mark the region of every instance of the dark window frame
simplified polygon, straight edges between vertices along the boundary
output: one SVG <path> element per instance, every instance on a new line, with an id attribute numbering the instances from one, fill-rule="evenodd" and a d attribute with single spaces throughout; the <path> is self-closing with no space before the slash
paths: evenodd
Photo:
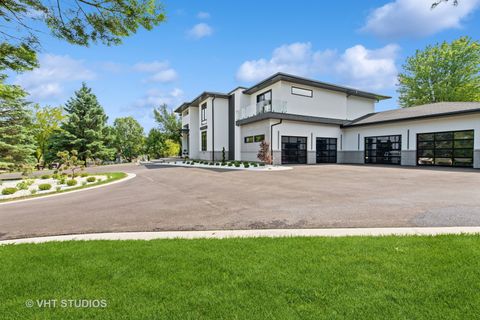
<path id="1" fill-rule="evenodd" d="M 373 136 L 364 137 L 364 163 L 369 164 L 380 164 L 397 165 L 401 165 L 402 138 L 402 134 L 393 135 Z M 378 154 L 379 150 L 383 150 L 376 147 L 380 143 L 382 144 L 386 142 L 378 141 L 383 138 L 392 138 L 393 141 L 388 140 L 392 145 L 389 151 L 383 149 L 384 154 L 380 156 Z M 368 141 L 372 139 L 376 139 L 374 143 Z M 386 155 L 386 152 L 393 153 L 391 152 L 395 153 Z M 397 147 L 393 147 L 396 143 Z M 396 153 L 398 155 L 394 155 Z M 375 145 L 375 147 L 372 146 Z"/>
<path id="2" fill-rule="evenodd" d="M 207 132 L 206 130 L 201 132 L 201 151 L 207 151 Z"/>
<path id="3" fill-rule="evenodd" d="M 254 136 L 248 136 L 244 137 L 244 143 L 253 143 L 254 141 Z"/>
<path id="4" fill-rule="evenodd" d="M 475 133 L 475 129 L 468 129 L 464 130 L 445 131 L 431 132 L 425 132 L 417 133 L 416 138 L 416 164 L 420 166 L 455 167 L 465 167 L 469 168 L 473 167 L 474 161 L 474 153 Z M 462 139 L 455 138 L 455 134 L 461 132 L 471 132 L 472 138 Z M 456 141 L 467 141 L 471 142 L 472 148 L 456 147 Z M 463 156 L 455 156 L 457 151 L 471 151 L 471 157 Z M 451 164 L 437 164 L 437 159 L 447 159 L 451 160 Z M 437 135 L 443 135 L 451 134 L 451 138 L 445 139 L 437 138 Z M 420 158 L 427 158 L 431 159 L 431 163 L 420 163 Z M 455 159 L 467 160 L 468 165 L 461 165 L 462 162 L 456 163 Z M 452 147 L 437 147 L 437 142 L 442 143 L 447 146 L 449 141 L 451 146 Z M 420 139 L 421 136 L 426 136 L 428 135 L 432 135 L 432 139 Z M 420 147 L 421 144 L 431 144 L 431 147 Z M 426 152 L 432 152 L 432 156 L 425 156 Z M 446 156 L 447 153 L 450 152 L 450 156 Z M 443 153 L 443 156 L 439 156 Z"/>
<path id="5" fill-rule="evenodd" d="M 302 88 L 294 86 L 291 86 L 291 94 L 294 95 L 305 97 L 313 98 L 313 90 L 309 89 Z M 298 93 L 293 93 L 294 89 L 304 90 L 306 91 L 310 91 L 311 94 L 310 95 L 306 95 Z"/>
<path id="6" fill-rule="evenodd" d="M 254 138 L 254 143 L 260 143 L 265 140 L 265 134 L 261 134 L 259 135 L 255 135 Z"/>
<path id="7" fill-rule="evenodd" d="M 262 101 L 269 101 L 271 102 L 273 98 L 272 90 L 270 90 L 272 89 L 268 90 L 257 95 L 256 98 L 256 103 L 260 103 Z M 265 96 L 268 92 L 270 95 L 270 99 L 264 99 L 260 100 L 259 98 Z"/>
<path id="8" fill-rule="evenodd" d="M 207 102 L 203 103 L 200 107 L 201 117 L 201 123 L 203 124 L 207 122 L 206 114 L 207 106 Z"/>

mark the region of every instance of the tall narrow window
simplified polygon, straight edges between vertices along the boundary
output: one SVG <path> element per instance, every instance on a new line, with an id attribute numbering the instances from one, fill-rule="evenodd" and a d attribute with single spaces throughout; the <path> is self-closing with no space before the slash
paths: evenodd
<path id="1" fill-rule="evenodd" d="M 207 104 L 205 103 L 201 105 L 201 120 L 202 124 L 206 123 L 207 120 L 206 117 Z"/>
<path id="2" fill-rule="evenodd" d="M 206 151 L 207 149 L 207 131 L 202 131 L 201 134 L 201 149 L 202 151 Z"/>

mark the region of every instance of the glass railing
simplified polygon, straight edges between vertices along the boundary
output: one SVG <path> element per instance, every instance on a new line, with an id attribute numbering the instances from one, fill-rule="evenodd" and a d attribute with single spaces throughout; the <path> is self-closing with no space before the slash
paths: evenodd
<path id="1" fill-rule="evenodd" d="M 264 113 L 272 112 L 279 113 L 287 113 L 287 101 L 273 99 L 273 100 L 262 101 L 255 104 L 250 105 L 242 107 L 237 111 L 237 115 L 236 120 L 240 120 L 248 118 Z"/>

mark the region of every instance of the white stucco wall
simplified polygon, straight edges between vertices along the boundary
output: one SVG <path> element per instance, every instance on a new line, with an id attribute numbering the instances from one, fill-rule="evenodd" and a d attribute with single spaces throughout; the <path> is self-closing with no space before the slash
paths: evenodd
<path id="1" fill-rule="evenodd" d="M 214 147 L 214 151 L 221 151 L 224 147 L 227 154 L 229 149 L 229 145 L 228 118 L 228 99 L 220 98 L 216 97 L 214 101 L 214 141 L 215 145 Z M 209 129 L 211 127 L 209 124 Z"/>
<path id="2" fill-rule="evenodd" d="M 417 133 L 421 133 L 464 130 L 475 130 L 474 145 L 474 149 L 480 149 L 480 115 L 469 115 L 446 117 L 433 119 L 412 121 L 406 121 L 377 125 L 353 127 L 349 128 L 344 128 L 343 151 L 350 151 L 364 150 L 364 138 L 369 136 L 402 135 L 402 150 L 416 150 L 416 137 Z M 360 134 L 360 148 L 358 148 L 358 134 Z M 410 135 L 409 140 L 407 137 L 408 130 L 410 130 Z"/>
<path id="3" fill-rule="evenodd" d="M 199 111 L 198 107 L 189 107 L 189 112 L 190 122 L 189 129 L 190 127 L 189 133 L 190 137 L 189 138 L 189 157 L 193 159 L 198 159 L 199 145 L 197 142 L 199 141 L 199 126 L 198 128 L 199 120 Z"/>
<path id="4" fill-rule="evenodd" d="M 352 96 L 347 97 L 347 114 L 346 119 L 351 120 L 356 119 L 367 114 L 375 112 L 375 100 L 360 97 Z"/>
<path id="5" fill-rule="evenodd" d="M 341 130 L 339 125 L 317 124 L 284 120 L 281 124 L 273 127 L 273 151 L 281 151 L 281 136 L 292 136 L 307 137 L 307 151 L 316 151 L 316 137 L 337 138 L 337 144 L 340 140 Z M 279 120 L 273 120 L 272 123 L 277 123 Z"/>
<path id="6" fill-rule="evenodd" d="M 241 126 L 240 147 L 240 157 L 236 160 L 249 161 L 260 161 L 257 157 L 258 151 L 259 151 L 260 143 L 245 143 L 245 137 L 250 136 L 260 135 L 264 134 L 266 142 L 270 141 L 270 126 L 271 120 L 265 120 Z"/>

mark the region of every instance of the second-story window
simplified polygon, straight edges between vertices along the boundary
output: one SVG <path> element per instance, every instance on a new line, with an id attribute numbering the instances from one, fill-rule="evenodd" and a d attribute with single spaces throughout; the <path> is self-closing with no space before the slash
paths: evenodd
<path id="1" fill-rule="evenodd" d="M 206 116 L 207 104 L 205 103 L 201 105 L 201 120 L 202 124 L 206 122 L 207 120 Z"/>
<path id="2" fill-rule="evenodd" d="M 188 116 L 189 114 L 189 109 L 187 109 L 183 112 L 183 116 Z"/>
<path id="3" fill-rule="evenodd" d="M 271 90 L 270 90 L 258 95 L 257 96 L 257 103 L 264 102 L 265 104 L 269 104 L 271 102 L 272 98 L 272 94 Z"/>

